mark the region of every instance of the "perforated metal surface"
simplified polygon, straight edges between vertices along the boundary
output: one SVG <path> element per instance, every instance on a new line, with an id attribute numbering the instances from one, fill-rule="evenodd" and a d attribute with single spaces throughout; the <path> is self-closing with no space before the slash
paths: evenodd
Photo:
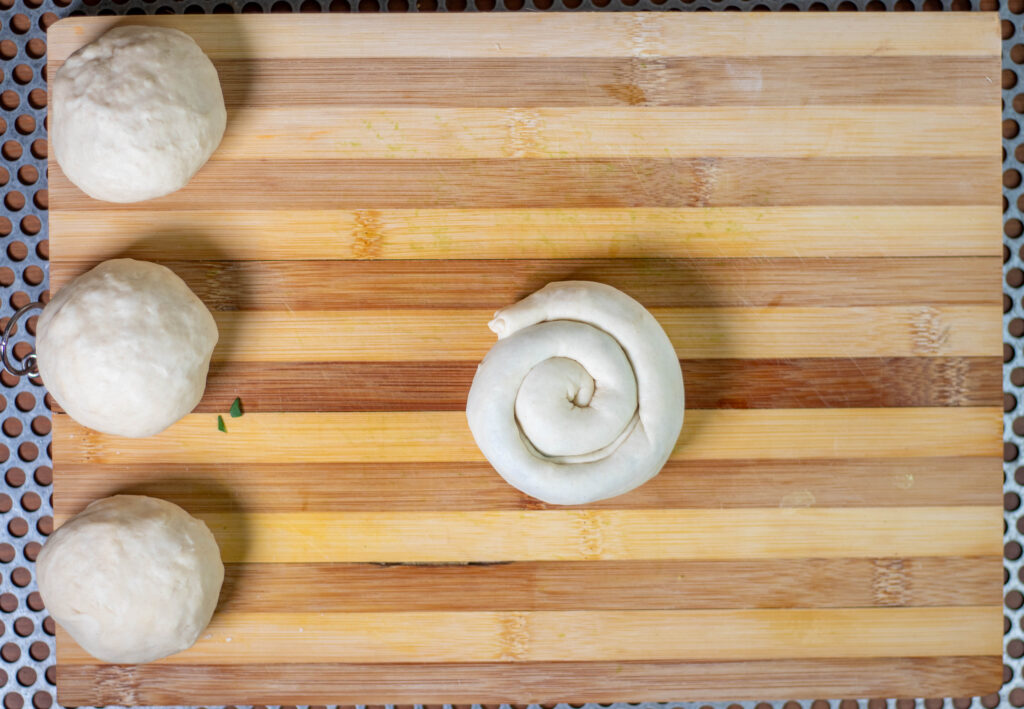
<path id="1" fill-rule="evenodd" d="M 224 12 L 578 10 L 996 10 L 995 0 L 635 0 L 194 0 L 0 0 L 0 194 L 0 243 L 5 251 L 0 264 L 1 324 L 24 303 L 47 298 L 47 242 L 45 29 L 59 18 L 70 15 L 154 14 Z M 866 707 L 957 707 L 1024 706 L 1024 627 L 1024 566 L 1022 562 L 1024 462 L 1024 309 L 1024 257 L 1021 253 L 1024 212 L 1024 131 L 1024 13 L 1024 0 L 1008 0 L 1001 9 L 1003 32 L 1005 275 L 1004 295 L 1005 487 L 1006 524 L 1004 686 L 999 693 L 980 698 L 896 700 L 812 700 L 763 702 L 614 705 L 618 709 L 630 706 L 675 708 L 684 707 L 807 709 Z M 0 378 L 0 458 L 5 470 L 0 496 L 0 518 L 7 532 L 0 546 L 0 694 L 5 709 L 48 708 L 54 704 L 55 684 L 53 622 L 44 611 L 33 578 L 35 556 L 52 527 L 52 474 L 49 452 L 49 412 L 43 389 L 25 376 L 19 379 L 4 373 Z M 24 356 L 24 345 L 14 352 Z"/>

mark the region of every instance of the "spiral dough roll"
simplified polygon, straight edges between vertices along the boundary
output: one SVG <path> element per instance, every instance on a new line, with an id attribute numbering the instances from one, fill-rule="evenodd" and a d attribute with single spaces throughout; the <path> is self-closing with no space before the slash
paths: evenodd
<path id="1" fill-rule="evenodd" d="M 507 482 L 529 495 L 551 504 L 582 504 L 623 494 L 653 478 L 667 461 L 681 431 L 684 414 L 684 385 L 678 360 L 669 338 L 654 317 L 638 302 L 611 286 L 583 280 L 551 283 L 518 303 L 498 311 L 489 326 L 500 338 L 478 368 L 467 401 L 467 419 L 474 438 L 487 459 Z"/>

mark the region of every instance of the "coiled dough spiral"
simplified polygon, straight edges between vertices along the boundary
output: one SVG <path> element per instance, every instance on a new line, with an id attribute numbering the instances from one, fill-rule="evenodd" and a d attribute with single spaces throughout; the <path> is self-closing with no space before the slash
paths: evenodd
<path id="1" fill-rule="evenodd" d="M 655 477 L 668 459 L 680 434 L 684 416 L 684 389 L 681 368 L 669 338 L 654 317 L 634 299 L 607 284 L 583 281 L 553 282 L 519 302 L 497 312 L 489 326 L 500 338 L 478 368 L 467 401 L 467 422 L 480 449 L 499 474 L 512 486 L 545 502 L 555 504 L 582 504 L 623 494 Z"/>

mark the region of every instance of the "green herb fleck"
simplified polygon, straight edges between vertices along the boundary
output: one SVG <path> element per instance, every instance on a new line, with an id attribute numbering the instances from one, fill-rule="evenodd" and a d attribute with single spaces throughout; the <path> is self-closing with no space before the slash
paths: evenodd
<path id="1" fill-rule="evenodd" d="M 242 403 L 240 398 L 236 397 L 231 406 L 229 413 L 232 418 L 237 418 L 243 416 Z"/>
<path id="2" fill-rule="evenodd" d="M 222 416 L 218 415 L 217 420 L 217 426 L 218 430 L 222 432 L 227 433 L 227 429 L 224 420 Z"/>

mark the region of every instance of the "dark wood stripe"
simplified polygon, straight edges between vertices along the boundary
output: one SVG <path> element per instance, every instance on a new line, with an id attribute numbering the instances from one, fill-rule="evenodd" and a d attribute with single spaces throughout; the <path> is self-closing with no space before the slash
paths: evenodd
<path id="1" fill-rule="evenodd" d="M 926 104 L 941 105 L 991 104 L 998 100 L 999 83 L 986 80 L 993 67 L 990 58 L 929 56 L 905 57 L 733 57 L 635 58 L 483 58 L 450 60 L 433 58 L 219 60 L 215 62 L 228 106 L 337 105 L 462 107 L 550 107 L 631 105 L 710 106 Z"/>
<path id="2" fill-rule="evenodd" d="M 234 208 L 253 210 L 319 208 L 468 208 L 778 206 L 845 205 L 988 205 L 1000 188 L 999 156 L 988 158 L 777 158 L 524 159 L 377 160 L 271 161 L 210 161 L 184 189 L 159 199 L 119 206 L 123 210 Z M 65 210 L 107 210 L 110 204 L 91 199 L 72 186 L 58 169 L 52 170 L 50 190 L 61 199 L 53 207 Z"/>
<path id="3" fill-rule="evenodd" d="M 225 464 L 218 461 L 184 464 L 156 462 L 131 465 L 95 465 L 64 458 L 58 461 L 61 487 L 57 499 L 59 515 L 74 515 L 95 499 L 118 493 L 143 494 L 170 500 L 192 512 L 401 511 L 511 510 L 554 508 L 509 487 L 487 463 L 416 463 L 412 464 L 350 463 L 292 464 L 285 469 L 273 463 Z M 770 461 L 742 459 L 746 451 L 736 450 L 736 461 L 670 461 L 656 478 L 626 495 L 586 505 L 587 509 L 698 509 L 770 507 L 892 507 L 994 505 L 1001 500 L 1001 467 L 989 457 Z"/>
<path id="4" fill-rule="evenodd" d="M 393 703 L 589 701 L 674 701 L 690 698 L 738 700 L 806 696 L 917 696 L 923 687 L 936 696 L 982 695 L 997 690 L 1002 680 L 1001 656 L 787 660 L 732 662 L 687 662 L 426 664 L 299 664 L 202 666 L 163 664 L 135 666 L 58 664 L 58 701 L 64 705 L 108 704 L 112 705 Z"/>
<path id="5" fill-rule="evenodd" d="M 211 310 L 333 310 L 379 308 L 502 308 L 556 280 L 592 280 L 610 284 L 632 295 L 647 307 L 720 307 L 905 305 L 990 304 L 998 308 L 1001 262 L 998 257 L 701 259 L 616 259 L 383 261 L 159 261 L 183 278 Z M 52 280 L 61 284 L 94 266 L 95 262 L 61 262 L 53 266 Z M 130 255 L 153 259 L 142 245 Z"/>
<path id="6" fill-rule="evenodd" d="M 219 612 L 346 612 L 594 610 L 769 608 L 810 608 L 999 605 L 1002 593 L 997 581 L 1001 558 L 955 558 L 796 560 L 719 562 L 646 561 L 556 562 L 523 562 L 483 565 L 341 564 L 228 564 Z"/>
<path id="7" fill-rule="evenodd" d="M 998 357 L 926 357 L 918 358 L 852 358 L 772 360 L 682 360 L 688 408 L 697 409 L 736 408 L 848 408 L 908 406 L 999 406 L 1002 392 L 1001 363 Z M 225 413 L 236 397 L 240 397 L 249 412 L 462 410 L 478 364 L 474 362 L 307 362 L 283 363 L 214 362 L 198 412 Z"/>

